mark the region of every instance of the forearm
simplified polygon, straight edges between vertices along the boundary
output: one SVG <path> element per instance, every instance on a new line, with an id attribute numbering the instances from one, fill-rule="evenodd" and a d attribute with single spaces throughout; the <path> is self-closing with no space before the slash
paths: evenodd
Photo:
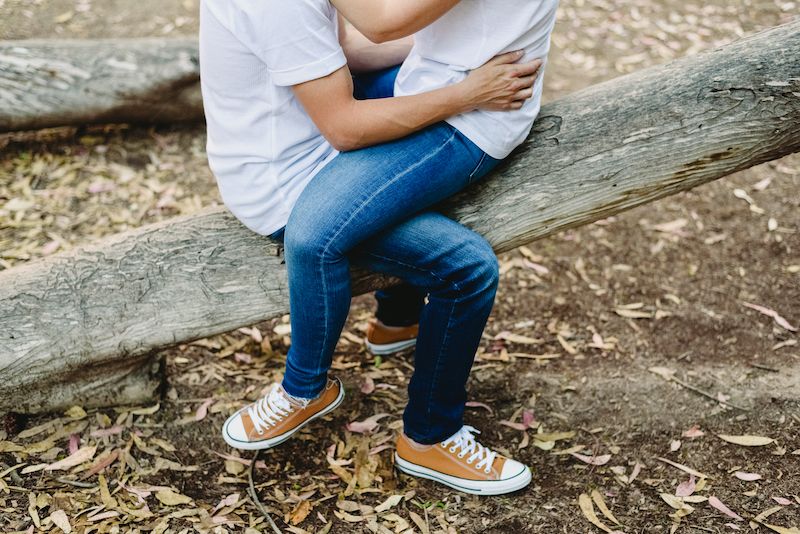
<path id="1" fill-rule="evenodd" d="M 413 45 L 413 40 L 409 38 L 378 44 L 373 43 L 367 39 L 349 39 L 343 46 L 350 70 L 355 73 L 368 72 L 379 70 L 401 64 L 407 57 Z"/>
<path id="2" fill-rule="evenodd" d="M 406 59 L 413 45 L 413 38 L 409 37 L 380 44 L 373 43 L 360 32 L 340 16 L 340 41 L 351 71 L 357 73 L 374 71 L 379 70 L 400 64 Z"/>
<path id="3" fill-rule="evenodd" d="M 457 4 L 460 0 L 331 0 L 337 9 L 361 32 L 374 42 L 384 42 L 408 36 L 426 27 L 439 18 Z"/>
<path id="4" fill-rule="evenodd" d="M 428 126 L 474 108 L 465 97 L 461 86 L 457 84 L 452 86 L 413 96 L 366 100 L 352 100 L 349 104 L 348 109 L 340 115 L 343 122 L 337 127 L 340 134 L 337 144 L 339 149 L 344 151 L 357 149 L 405 137 Z"/>

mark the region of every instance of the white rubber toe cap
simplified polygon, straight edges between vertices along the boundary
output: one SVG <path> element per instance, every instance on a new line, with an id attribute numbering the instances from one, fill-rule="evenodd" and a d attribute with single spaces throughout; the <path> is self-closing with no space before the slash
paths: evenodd
<path id="1" fill-rule="evenodd" d="M 224 432 L 228 438 L 230 438 L 238 442 L 248 442 L 248 437 L 243 426 L 242 418 L 239 413 L 237 413 L 230 417 L 224 426 Z"/>
<path id="2" fill-rule="evenodd" d="M 523 464 L 515 460 L 511 459 L 507 459 L 504 463 L 502 471 L 500 475 L 500 480 L 506 480 L 518 476 L 525 471 L 529 470 L 529 468 Z"/>

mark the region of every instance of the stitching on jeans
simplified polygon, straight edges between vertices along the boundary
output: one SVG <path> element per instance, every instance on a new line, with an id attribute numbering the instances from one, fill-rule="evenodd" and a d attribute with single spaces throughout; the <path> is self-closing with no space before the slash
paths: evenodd
<path id="1" fill-rule="evenodd" d="M 473 178 L 476 176 L 482 167 L 485 160 L 486 160 L 487 155 L 484 151 L 477 165 L 470 175 L 469 175 L 468 180 L 471 184 Z"/>
<path id="2" fill-rule="evenodd" d="M 327 241 L 317 259 L 318 273 L 322 281 L 323 291 L 324 328 L 323 337 L 323 346 L 327 345 L 329 335 L 327 309 L 328 311 L 327 288 L 323 271 L 323 259 L 332 243 L 356 215 L 361 212 L 368 202 L 369 202 L 391 185 L 411 172 L 415 169 L 435 156 L 445 148 L 456 136 L 457 130 L 453 129 L 449 138 L 444 142 L 434 151 L 386 183 L 361 203 L 341 225 L 334 235 Z M 314 374 L 319 374 L 322 368 L 322 364 L 320 361 Z"/>
<path id="3" fill-rule="evenodd" d="M 461 291 L 461 288 L 454 282 L 441 277 L 433 271 L 428 269 L 424 269 L 416 266 L 405 263 L 399 260 L 393 258 L 389 258 L 373 252 L 365 251 L 363 253 L 374 257 L 380 259 L 415 270 L 422 272 L 426 272 L 432 275 L 442 282 L 448 283 L 455 287 L 457 291 Z"/>

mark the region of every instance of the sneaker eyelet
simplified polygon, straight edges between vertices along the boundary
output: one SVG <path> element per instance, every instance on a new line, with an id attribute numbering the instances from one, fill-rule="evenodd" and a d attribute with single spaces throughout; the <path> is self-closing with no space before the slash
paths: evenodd
<path id="1" fill-rule="evenodd" d="M 452 453 L 455 453 L 456 452 L 456 448 L 454 447 L 452 447 L 448 450 Z"/>
<path id="2" fill-rule="evenodd" d="M 446 448 L 446 446 L 447 446 L 445 442 L 442 442 L 441 444 L 442 448 Z"/>
<path id="3" fill-rule="evenodd" d="M 472 458 L 468 458 L 466 461 L 467 464 L 472 464 L 473 460 Z"/>
<path id="4" fill-rule="evenodd" d="M 458 458 L 464 458 L 465 454 L 460 453 L 456 456 L 458 456 Z"/>
<path id="5" fill-rule="evenodd" d="M 484 469 L 484 473 L 489 474 L 491 473 L 491 469 L 490 468 L 488 469 Z"/>

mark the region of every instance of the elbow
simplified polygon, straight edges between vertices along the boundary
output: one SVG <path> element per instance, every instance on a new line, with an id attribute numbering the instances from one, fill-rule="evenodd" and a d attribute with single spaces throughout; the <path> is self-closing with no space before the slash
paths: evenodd
<path id="1" fill-rule="evenodd" d="M 348 152 L 362 147 L 358 136 L 342 128 L 342 129 L 333 130 L 326 133 L 325 137 L 334 149 L 340 152 Z"/>
<path id="2" fill-rule="evenodd" d="M 376 27 L 362 32 L 368 40 L 376 44 L 382 44 L 397 39 L 398 32 L 394 31 L 390 28 L 386 27 Z"/>

